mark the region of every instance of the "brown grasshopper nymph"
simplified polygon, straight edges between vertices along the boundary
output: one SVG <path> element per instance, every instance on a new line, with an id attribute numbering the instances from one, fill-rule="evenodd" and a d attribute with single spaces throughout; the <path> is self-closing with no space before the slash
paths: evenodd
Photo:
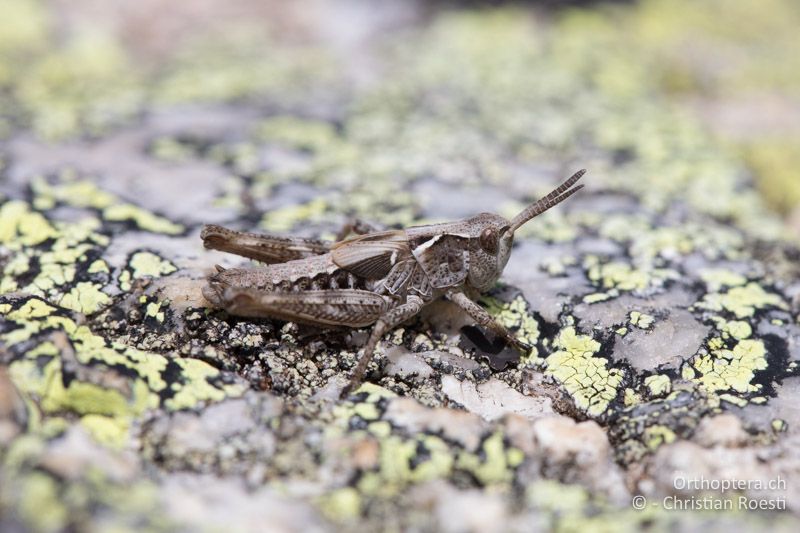
<path id="1" fill-rule="evenodd" d="M 581 169 L 549 194 L 529 206 L 510 221 L 496 214 L 484 213 L 460 221 L 377 232 L 363 223 L 350 228 L 357 236 L 336 242 L 238 232 L 213 225 L 205 226 L 201 234 L 205 247 L 232 253 L 266 263 L 260 268 L 217 268 L 202 293 L 212 305 L 223 308 L 233 316 L 266 317 L 321 326 L 373 327 L 344 395 L 359 385 L 380 339 L 391 329 L 415 315 L 427 304 L 443 296 L 461 308 L 474 320 L 525 353 L 532 349 L 493 318 L 469 296 L 489 290 L 499 278 L 510 256 L 515 231 L 528 221 L 563 201 L 583 187 L 575 184 L 586 171 Z"/>

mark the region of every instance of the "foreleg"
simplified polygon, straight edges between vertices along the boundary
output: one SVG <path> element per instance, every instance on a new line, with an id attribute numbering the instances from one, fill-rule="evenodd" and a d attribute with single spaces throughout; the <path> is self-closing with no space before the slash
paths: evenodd
<path id="1" fill-rule="evenodd" d="M 533 347 L 520 340 L 509 330 L 504 326 L 496 321 L 485 309 L 470 299 L 467 295 L 460 291 L 456 290 L 452 290 L 447 293 L 447 298 L 457 305 L 463 310 L 480 325 L 489 329 L 496 334 L 504 339 L 517 349 L 524 354 L 530 353 Z"/>

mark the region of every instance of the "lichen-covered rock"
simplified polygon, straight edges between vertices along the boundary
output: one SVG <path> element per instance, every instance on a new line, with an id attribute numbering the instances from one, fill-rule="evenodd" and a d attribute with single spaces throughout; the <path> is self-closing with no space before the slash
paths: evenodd
<path id="1" fill-rule="evenodd" d="M 233 2 L 256 20 L 275 20 L 275 36 L 265 36 L 245 20 L 206 7 L 195 15 L 211 27 L 207 34 L 181 32 L 181 17 L 165 13 L 142 40 L 138 7 L 87 33 L 87 7 L 76 4 L 69 17 L 35 0 L 7 0 L 0 8 L 0 453 L 0 530 L 263 530 L 397 529 L 459 531 L 660 527 L 721 530 L 744 525 L 792 529 L 800 513 L 798 382 L 800 275 L 797 240 L 759 195 L 741 153 L 715 138 L 674 98 L 676 80 L 723 85 L 735 81 L 673 55 L 674 44 L 686 38 L 683 19 L 670 31 L 650 31 L 671 12 L 663 0 L 612 8 L 585 7 L 543 16 L 516 8 L 427 12 L 397 1 L 380 13 L 345 2 L 337 5 L 353 17 L 325 17 L 321 27 L 297 10 Z M 448 302 L 438 302 L 382 339 L 364 385 L 345 401 L 337 398 L 367 336 L 364 330 L 316 330 L 270 320 L 237 318 L 210 307 L 200 291 L 213 265 L 242 265 L 245 260 L 201 249 L 201 224 L 330 238 L 354 215 L 395 227 L 462 217 L 489 210 L 509 216 L 578 166 L 590 168 L 586 191 L 522 229 L 502 281 L 479 302 L 534 349 L 521 356 L 478 328 Z M 773 0 L 751 23 L 773 33 L 775 50 L 789 49 L 796 32 L 790 0 Z M 782 502 L 760 514 L 707 513 L 667 506 L 676 495 L 688 502 Z M 786 481 L 766 491 L 750 486 L 728 494 L 675 484 L 691 478 Z M 717 20 L 719 8 L 692 6 L 690 28 Z M 305 43 L 281 35 L 280 26 L 304 28 Z M 766 148 L 747 152 L 751 166 L 764 169 Z M 646 510 L 630 507 L 634 494 L 648 497 Z M 796 78 L 774 82 L 782 91 L 796 86 Z M 742 68 L 752 76 L 760 59 Z M 741 0 L 733 12 L 751 13 Z"/>

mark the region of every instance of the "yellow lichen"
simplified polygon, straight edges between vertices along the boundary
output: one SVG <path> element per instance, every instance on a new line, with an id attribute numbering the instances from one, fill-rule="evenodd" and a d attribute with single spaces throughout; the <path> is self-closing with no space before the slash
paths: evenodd
<path id="1" fill-rule="evenodd" d="M 375 402 L 382 398 L 392 398 L 396 397 L 396 394 L 387 389 L 369 382 L 363 382 L 356 391 L 356 393 L 362 393 L 366 392 L 368 395 L 365 401 L 368 402 Z"/>
<path id="2" fill-rule="evenodd" d="M 88 273 L 92 274 L 99 273 L 106 273 L 110 272 L 108 265 L 105 261 L 101 259 L 97 259 L 90 265 L 88 269 Z"/>
<path id="3" fill-rule="evenodd" d="M 60 495 L 58 486 L 55 480 L 42 473 L 32 472 L 21 483 L 19 498 L 19 511 L 24 521 L 35 530 L 45 532 L 64 530 L 69 518 L 69 512 Z"/>
<path id="4" fill-rule="evenodd" d="M 149 302 L 146 307 L 145 316 L 155 318 L 159 322 L 163 322 L 165 318 L 165 312 L 161 310 L 162 302 Z"/>
<path id="5" fill-rule="evenodd" d="M 625 388 L 623 395 L 623 404 L 628 407 L 641 403 L 642 399 L 640 395 L 630 388 Z"/>
<path id="6" fill-rule="evenodd" d="M 588 278 L 604 289 L 616 289 L 622 291 L 642 291 L 649 288 L 662 285 L 666 280 L 679 278 L 678 273 L 672 270 L 646 267 L 637 268 L 623 262 L 612 262 L 604 264 L 598 264 L 590 266 L 588 272 Z"/>
<path id="7" fill-rule="evenodd" d="M 731 321 L 727 321 L 720 317 L 712 317 L 718 328 L 722 333 L 724 339 L 732 338 L 736 340 L 741 340 L 749 338 L 752 334 L 752 328 L 748 322 L 735 320 Z"/>
<path id="8" fill-rule="evenodd" d="M 502 433 L 496 431 L 482 443 L 482 458 L 475 454 L 465 453 L 460 454 L 456 463 L 456 467 L 469 471 L 484 485 L 510 481 L 513 476 L 512 466 L 509 462 L 509 453 L 504 447 Z M 518 458 L 518 453 L 511 452 L 511 457 Z"/>
<path id="9" fill-rule="evenodd" d="M 426 435 L 419 438 L 418 440 L 427 451 L 429 455 L 426 459 L 418 462 L 412 471 L 410 479 L 413 482 L 418 483 L 447 476 L 452 470 L 454 462 L 453 453 L 449 448 L 447 443 L 439 437 L 432 435 Z M 415 453 L 418 448 L 415 444 Z"/>
<path id="10" fill-rule="evenodd" d="M 85 314 L 90 314 L 94 313 L 109 303 L 110 303 L 110 298 L 107 294 L 103 293 L 97 285 L 89 282 L 79 282 L 67 293 L 60 299 L 59 305 Z"/>
<path id="11" fill-rule="evenodd" d="M 588 491 L 578 484 L 568 484 L 548 479 L 540 479 L 529 485 L 525 492 L 527 501 L 540 509 L 556 513 L 561 516 L 572 513 L 579 512 L 590 501 Z"/>
<path id="12" fill-rule="evenodd" d="M 539 265 L 552 277 L 563 276 L 566 272 L 566 267 L 577 263 L 576 259 L 572 256 L 566 256 L 564 257 L 552 257 L 544 258 Z"/>
<path id="13" fill-rule="evenodd" d="M 96 218 L 89 217 L 73 222 L 49 222 L 41 215 L 32 211 L 25 202 L 5 204 L 1 209 L 10 210 L 9 216 L 0 220 L 0 233 L 5 238 L 11 238 L 11 242 L 6 244 L 14 252 L 3 270 L 3 277 L 0 287 L 6 292 L 17 290 L 45 298 L 49 301 L 70 309 L 85 313 L 93 313 L 109 302 L 108 296 L 101 292 L 101 286 L 86 282 L 73 283 L 81 263 L 88 260 L 88 253 L 97 247 L 107 244 L 109 238 L 96 232 L 100 224 Z M 31 265 L 37 265 L 36 276 L 30 276 Z M 28 279 L 27 285 L 20 287 L 17 280 Z M 32 242 L 47 246 L 32 247 Z"/>
<path id="14" fill-rule="evenodd" d="M 180 368 L 184 383 L 172 382 L 172 389 L 176 393 L 164 402 L 165 407 L 171 410 L 179 410 L 194 407 L 200 402 L 219 401 L 228 396 L 239 396 L 246 388 L 241 384 L 222 385 L 220 389 L 212 384 L 207 380 L 219 376 L 219 371 L 207 363 L 196 359 L 179 359 L 174 360 Z"/>
<path id="15" fill-rule="evenodd" d="M 346 487 L 336 490 L 320 498 L 319 505 L 324 514 L 331 519 L 339 521 L 352 519 L 359 516 L 361 509 L 361 497 L 356 489 L 349 487 Z"/>
<path id="16" fill-rule="evenodd" d="M 260 226 L 266 230 L 279 233 L 283 233 L 291 231 L 297 224 L 302 222 L 306 223 L 317 222 L 321 219 L 328 209 L 328 202 L 322 198 L 316 198 L 305 204 L 288 206 L 271 211 L 265 214 L 262 219 Z"/>
<path id="17" fill-rule="evenodd" d="M 353 412 L 365 420 L 374 420 L 378 418 L 380 413 L 374 403 L 364 402 L 360 402 L 353 406 Z"/>
<path id="18" fill-rule="evenodd" d="M 68 387 L 64 387 L 61 377 L 61 367 L 60 360 L 54 358 L 40 371 L 32 360 L 22 360 L 13 362 L 9 367 L 12 378 L 21 391 L 38 396 L 43 411 L 48 413 L 68 410 L 83 414 L 100 414 L 112 416 L 122 416 L 132 414 L 141 414 L 145 408 L 155 406 L 143 382 L 136 380 L 131 384 L 129 399 L 122 391 L 76 380 L 71 381 Z"/>
<path id="19" fill-rule="evenodd" d="M 619 214 L 611 213 L 602 219 L 598 231 L 600 235 L 620 242 L 631 241 L 652 230 L 651 226 L 643 215 L 637 215 Z"/>
<path id="20" fill-rule="evenodd" d="M 788 309 L 787 305 L 778 294 L 766 292 L 759 284 L 752 282 L 744 286 L 730 288 L 726 293 L 711 293 L 706 295 L 701 302 L 694 305 L 699 308 L 714 311 L 728 311 L 732 313 L 738 318 L 752 317 L 757 309 L 769 307 L 775 307 L 781 309 Z"/>
<path id="21" fill-rule="evenodd" d="M 748 404 L 748 400 L 732 394 L 726 393 L 719 395 L 719 399 L 727 402 L 737 406 L 738 407 L 744 407 Z"/>
<path id="22" fill-rule="evenodd" d="M 393 494 L 410 482 L 421 482 L 446 476 L 452 468 L 453 458 L 446 444 L 439 437 L 427 436 L 421 436 L 417 439 L 404 440 L 397 436 L 392 435 L 380 441 L 380 450 L 378 479 L 368 478 L 359 483 L 359 488 L 363 491 L 369 493 Z M 411 460 L 416 454 L 416 450 L 421 443 L 430 453 L 430 457 L 411 468 Z"/>
<path id="23" fill-rule="evenodd" d="M 784 420 L 780 419 L 773 419 L 771 423 L 771 425 L 772 429 L 776 432 L 785 432 L 788 427 L 788 425 Z"/>
<path id="24" fill-rule="evenodd" d="M 332 125 L 326 122 L 298 118 L 291 116 L 277 116 L 261 121 L 256 128 L 256 137 L 261 140 L 282 143 L 295 148 L 318 151 L 328 150 L 341 142 Z"/>
<path id="25" fill-rule="evenodd" d="M 725 391 L 730 390 L 741 393 L 755 392 L 760 387 L 751 383 L 756 371 L 767 369 L 766 348 L 761 340 L 742 340 L 736 344 L 732 350 L 717 349 L 708 354 L 696 357 L 691 364 L 700 376 L 694 379 L 710 391 Z"/>
<path id="26" fill-rule="evenodd" d="M 535 238 L 550 242 L 568 242 L 574 240 L 578 235 L 578 230 L 576 225 L 570 223 L 561 212 L 551 211 L 537 219 L 537 224 L 528 224 L 522 227 L 518 232 L 519 238 Z"/>
<path id="27" fill-rule="evenodd" d="M 618 369 L 608 369 L 608 360 L 594 355 L 600 350 L 600 344 L 589 336 L 578 335 L 573 326 L 562 329 L 554 344 L 560 349 L 546 358 L 547 374 L 551 375 L 563 385 L 573 398 L 578 408 L 585 411 L 591 416 L 599 416 L 605 412 L 610 402 L 615 398 L 623 377 L 622 371 Z"/>
<path id="28" fill-rule="evenodd" d="M 123 291 L 127 291 L 131 289 L 131 274 L 129 270 L 125 270 L 120 273 L 118 280 L 119 286 Z"/>
<path id="29" fill-rule="evenodd" d="M 368 431 L 376 437 L 380 439 L 383 439 L 389 436 L 391 433 L 392 428 L 390 423 L 386 421 L 377 421 L 371 422 L 368 426 Z"/>
<path id="30" fill-rule="evenodd" d="M 113 424 L 121 428 L 133 417 L 159 405 L 159 395 L 168 385 L 163 376 L 168 361 L 164 356 L 131 348 L 116 342 L 109 348 L 104 339 L 94 334 L 85 325 L 78 326 L 69 318 L 55 314 L 56 308 L 32 297 L 18 309 L 9 311 L 7 317 L 19 326 L 3 334 L 2 340 L 11 346 L 27 340 L 30 336 L 44 328 L 64 331 L 71 341 L 77 363 L 84 367 L 66 387 L 62 378 L 60 353 L 51 342 L 41 344 L 31 351 L 37 359 L 26 358 L 13 361 L 9 367 L 10 378 L 25 395 L 35 398 L 45 413 L 70 411 L 85 415 L 100 415 L 114 418 Z M 214 401 L 241 394 L 245 388 L 242 384 L 214 385 L 209 381 L 219 376 L 219 371 L 202 361 L 194 359 L 177 359 L 179 370 L 170 382 L 175 393 L 163 403 L 169 409 L 190 408 L 203 401 Z M 90 418 L 91 424 L 107 438 L 111 439 L 110 426 L 99 419 Z M 138 377 L 127 377 L 112 370 L 121 366 L 129 368 Z M 44 365 L 38 360 L 42 357 L 51 357 Z M 87 382 L 80 377 L 86 372 L 90 372 Z"/>
<path id="31" fill-rule="evenodd" d="M 23 304 L 20 308 L 9 313 L 8 317 L 12 319 L 18 319 L 23 320 L 27 319 L 40 318 L 48 316 L 54 312 L 56 308 L 36 298 L 31 298 Z"/>
<path id="32" fill-rule="evenodd" d="M 157 277 L 163 275 L 168 274 L 177 270 L 175 266 L 171 263 L 150 252 L 137 252 L 131 258 L 129 264 L 132 270 L 134 279 L 137 279 L 146 276 Z"/>
<path id="33" fill-rule="evenodd" d="M 705 269 L 700 271 L 699 275 L 706 284 L 709 291 L 713 292 L 717 292 L 726 287 L 735 287 L 744 285 L 747 281 L 746 277 L 732 271 L 723 269 Z"/>
<path id="34" fill-rule="evenodd" d="M 48 209 L 53 207 L 56 202 L 62 202 L 75 207 L 87 207 L 99 209 L 107 208 L 118 201 L 116 196 L 101 189 L 95 184 L 90 181 L 76 181 L 72 175 L 62 175 L 60 183 L 52 185 L 43 177 L 38 177 L 32 181 L 31 187 L 36 195 L 34 202 L 36 207 L 40 209 Z"/>
<path id="35" fill-rule="evenodd" d="M 35 246 L 47 240 L 58 236 L 58 232 L 42 214 L 31 210 L 26 202 L 14 200 L 4 203 L 0 208 L 0 243 L 17 251 L 22 247 Z"/>
<path id="36" fill-rule="evenodd" d="M 594 293 L 584 296 L 582 300 L 583 303 L 590 304 L 597 303 L 608 300 L 613 297 L 611 293 L 604 293 Z"/>
<path id="37" fill-rule="evenodd" d="M 115 204 L 108 207 L 103 210 L 103 216 L 106 220 L 113 221 L 129 221 L 135 223 L 137 227 L 143 230 L 155 233 L 161 233 L 171 235 L 176 235 L 184 232 L 184 227 L 165 218 L 156 215 L 142 208 L 132 204 Z"/>
<path id="38" fill-rule="evenodd" d="M 722 338 L 718 337 L 712 337 L 707 341 L 708 347 L 712 350 L 719 350 L 725 347 L 725 342 Z"/>
<path id="39" fill-rule="evenodd" d="M 89 432 L 91 436 L 101 444 L 115 448 L 120 448 L 127 442 L 130 425 L 130 420 L 126 417 L 113 417 L 96 414 L 88 414 L 81 417 L 81 423 Z"/>
<path id="40" fill-rule="evenodd" d="M 641 329 L 649 329 L 653 324 L 656 318 L 651 315 L 643 313 L 636 311 L 632 311 L 629 315 L 629 319 L 631 324 Z"/>
<path id="41" fill-rule="evenodd" d="M 644 381 L 645 386 L 649 389 L 649 394 L 653 397 L 665 396 L 671 392 L 671 382 L 668 376 L 661 374 L 646 377 Z"/>
<path id="42" fill-rule="evenodd" d="M 48 297 L 56 294 L 59 288 L 73 281 L 76 273 L 76 267 L 72 264 L 63 264 L 59 262 L 47 262 L 40 265 L 40 269 L 39 273 L 33 281 L 27 286 L 22 291 L 39 296 Z"/>
<path id="43" fill-rule="evenodd" d="M 658 449 L 661 445 L 670 443 L 676 440 L 677 436 L 673 430 L 666 426 L 660 425 L 647 427 L 644 431 L 643 439 L 649 449 L 654 450 Z"/>

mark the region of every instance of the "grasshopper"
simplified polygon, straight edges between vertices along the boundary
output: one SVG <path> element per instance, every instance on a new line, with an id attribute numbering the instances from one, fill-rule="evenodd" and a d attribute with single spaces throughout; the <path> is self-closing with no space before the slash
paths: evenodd
<path id="1" fill-rule="evenodd" d="M 204 297 L 214 306 L 224 308 L 229 314 L 247 317 L 264 317 L 322 326 L 373 327 L 349 382 L 342 392 L 343 397 L 359 385 L 379 341 L 391 329 L 415 315 L 426 305 L 442 296 L 456 304 L 480 325 L 487 328 L 524 353 L 533 349 L 495 320 L 471 298 L 491 288 L 499 278 L 510 256 L 515 231 L 525 223 L 563 201 L 583 187 L 575 184 L 586 171 L 581 169 L 553 191 L 526 208 L 510 221 L 496 214 L 484 213 L 459 221 L 384 231 L 379 231 L 362 222 L 348 225 L 336 242 L 238 232 L 214 225 L 206 225 L 200 233 L 205 247 L 235 254 L 266 263 L 260 268 L 216 268 L 203 290 Z M 345 240 L 350 232 L 357 234 Z"/>

